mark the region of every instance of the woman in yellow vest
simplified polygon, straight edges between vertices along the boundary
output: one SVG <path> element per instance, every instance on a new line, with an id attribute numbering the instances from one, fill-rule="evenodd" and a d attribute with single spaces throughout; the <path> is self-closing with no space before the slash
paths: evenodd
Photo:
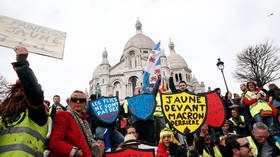
<path id="1" fill-rule="evenodd" d="M 203 124 L 201 127 L 199 133 L 198 131 L 198 136 L 195 141 L 195 147 L 201 156 L 202 155 L 204 157 L 222 157 L 222 154 L 220 150 L 217 145 L 215 145 L 208 131 L 208 126 L 207 124 Z"/>
<path id="2" fill-rule="evenodd" d="M 15 47 L 16 57 L 16 62 L 12 63 L 13 67 L 17 74 L 19 78 L 15 84 L 11 86 L 9 93 L 7 97 L 0 106 L 0 156 L 15 157 L 24 157 L 43 156 L 45 142 L 48 129 L 48 116 L 45 110 L 45 106 L 43 104 L 44 97 L 43 96 L 43 92 L 40 85 L 38 83 L 33 71 L 29 68 L 29 64 L 27 60 L 28 52 L 26 48 L 22 47 Z"/>
<path id="3" fill-rule="evenodd" d="M 239 112 L 237 108 L 233 108 L 231 111 L 231 116 L 229 120 L 231 121 L 233 128 L 234 131 L 239 135 L 246 136 L 250 134 L 247 128 L 248 128 L 247 125 L 247 121 L 246 123 L 245 118 L 244 116 L 239 114 Z"/>
<path id="4" fill-rule="evenodd" d="M 266 100 L 267 100 L 265 93 L 260 89 L 255 86 L 257 85 L 253 82 L 251 81 L 247 83 L 247 87 L 248 91 L 245 94 L 244 101 L 245 105 L 249 106 L 250 111 L 251 115 L 257 123 L 258 122 L 262 122 L 266 124 L 269 128 L 269 130 L 271 133 L 274 129 L 272 113 L 272 109 L 269 105 Z M 271 112 L 271 116 L 261 116 L 261 110 Z"/>

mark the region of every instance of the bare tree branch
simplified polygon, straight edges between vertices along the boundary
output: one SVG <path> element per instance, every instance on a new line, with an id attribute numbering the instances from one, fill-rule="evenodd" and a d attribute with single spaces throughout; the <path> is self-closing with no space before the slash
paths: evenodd
<path id="1" fill-rule="evenodd" d="M 234 73 L 234 77 L 239 80 L 243 82 L 252 81 L 252 80 L 262 87 L 264 85 L 275 80 L 280 79 L 280 75 L 279 72 L 280 68 L 279 49 L 275 48 L 271 43 L 265 42 L 266 43 L 259 44 L 255 46 L 250 46 L 242 51 L 241 53 L 237 55 L 237 67 Z"/>

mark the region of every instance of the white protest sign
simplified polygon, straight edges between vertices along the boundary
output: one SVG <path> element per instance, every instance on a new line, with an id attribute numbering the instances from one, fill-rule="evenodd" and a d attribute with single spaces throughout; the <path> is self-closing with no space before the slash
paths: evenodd
<path id="1" fill-rule="evenodd" d="M 4 16 L 0 15 L 0 45 L 6 47 L 13 48 L 16 46 L 20 45 L 24 46 L 31 52 L 39 54 L 53 57 L 61 59 L 63 58 L 63 54 L 65 41 L 66 37 L 66 33 L 52 29 L 33 24 Z"/>

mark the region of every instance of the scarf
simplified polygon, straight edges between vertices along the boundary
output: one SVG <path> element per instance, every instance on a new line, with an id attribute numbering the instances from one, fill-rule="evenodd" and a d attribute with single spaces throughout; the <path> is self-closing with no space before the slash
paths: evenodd
<path id="1" fill-rule="evenodd" d="M 90 128 L 88 122 L 83 118 L 81 114 L 80 114 L 76 111 L 70 111 L 70 112 L 72 116 L 75 120 L 79 126 L 82 131 L 83 134 L 87 142 L 89 147 L 93 154 L 93 156 L 94 156 L 98 157 L 99 155 L 99 149 L 96 143 L 96 141 L 95 141 Z"/>

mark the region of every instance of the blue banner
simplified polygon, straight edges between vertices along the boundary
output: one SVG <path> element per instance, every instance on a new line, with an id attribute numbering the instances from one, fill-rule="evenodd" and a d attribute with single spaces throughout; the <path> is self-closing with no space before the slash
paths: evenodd
<path id="1" fill-rule="evenodd" d="M 138 118 L 142 120 L 146 120 L 153 114 L 155 107 L 156 103 L 155 98 L 153 94 L 138 94 L 138 95 L 128 98 L 127 97 L 128 107 L 129 109 L 132 114 Z"/>
<path id="2" fill-rule="evenodd" d="M 109 124 L 113 123 L 117 119 L 119 112 L 119 101 L 117 97 L 102 97 L 94 101 L 92 101 L 90 102 L 90 106 L 92 110 L 91 111 L 95 114 L 98 119 L 106 123 L 110 123 Z"/>

